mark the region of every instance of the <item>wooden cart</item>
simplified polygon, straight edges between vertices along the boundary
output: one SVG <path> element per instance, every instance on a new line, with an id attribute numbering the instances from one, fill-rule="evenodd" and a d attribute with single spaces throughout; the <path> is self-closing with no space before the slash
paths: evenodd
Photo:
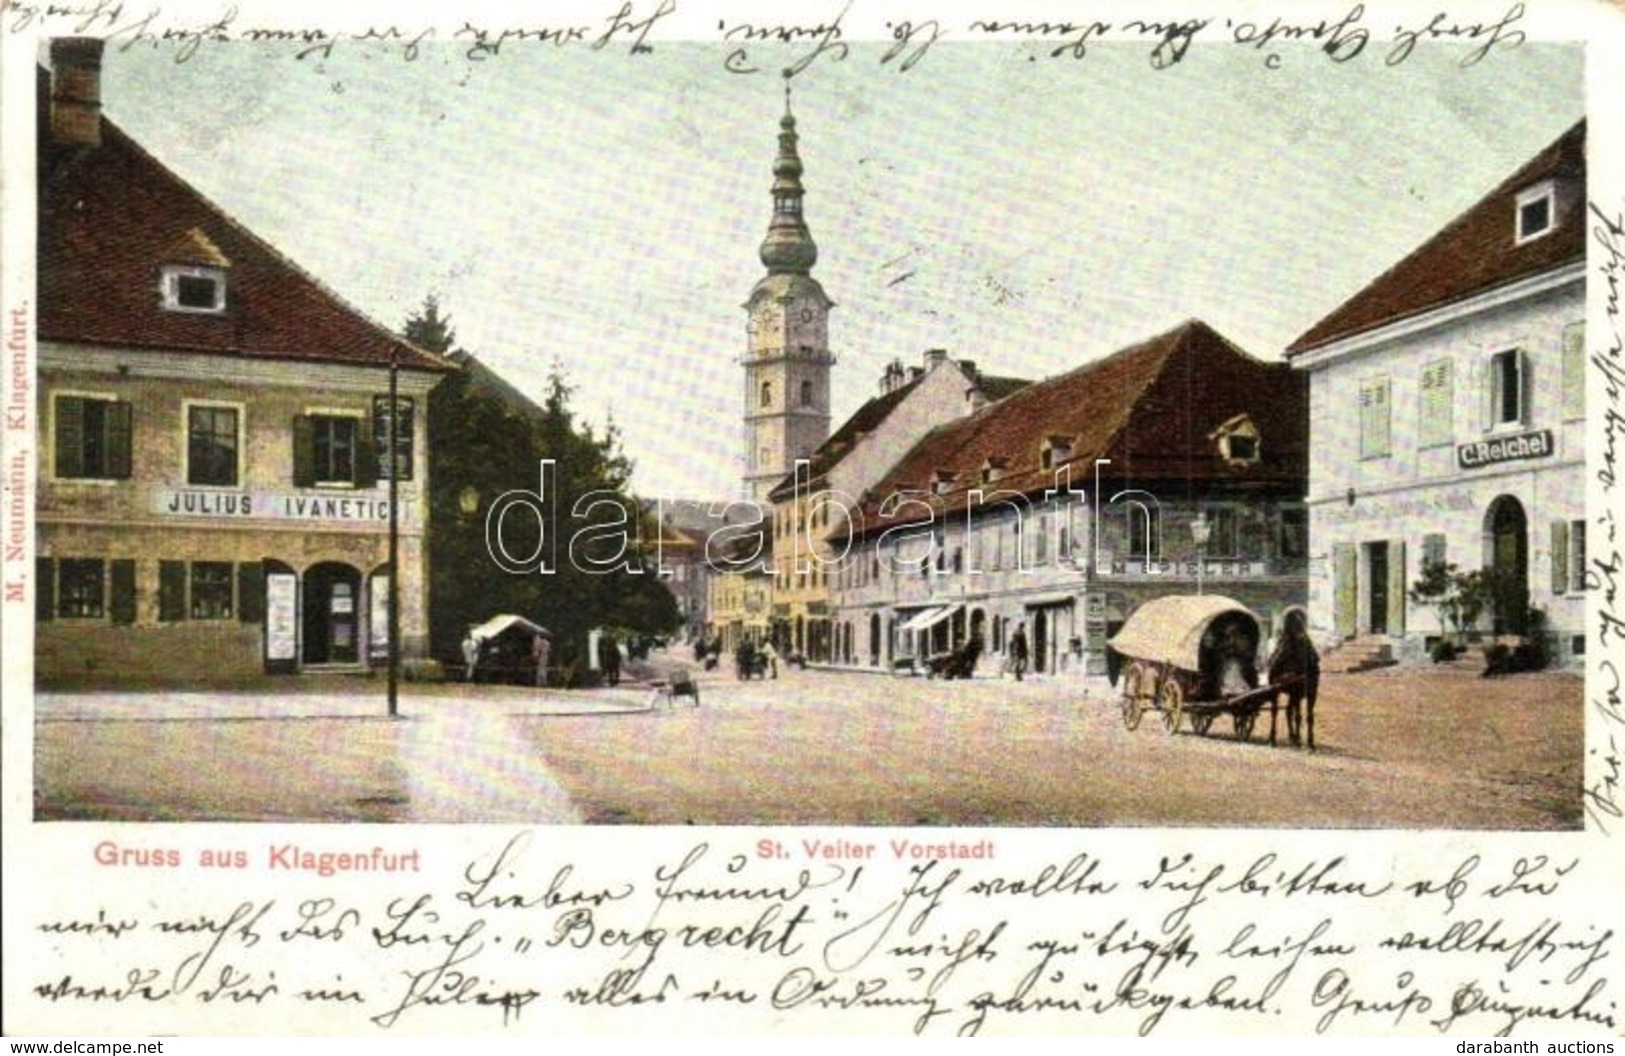
<path id="1" fill-rule="evenodd" d="M 1220 715 L 1230 715 L 1235 738 L 1246 741 L 1251 735 L 1260 710 L 1267 706 L 1271 709 L 1272 741 L 1277 699 L 1296 679 L 1261 685 L 1257 666 L 1262 632 L 1258 617 L 1240 603 L 1220 595 L 1166 597 L 1149 601 L 1136 610 L 1108 645 L 1122 660 L 1120 687 L 1123 720 L 1128 730 L 1136 729 L 1147 712 L 1159 713 L 1168 732 L 1175 733 L 1187 719 L 1191 731 L 1205 736 Z"/>

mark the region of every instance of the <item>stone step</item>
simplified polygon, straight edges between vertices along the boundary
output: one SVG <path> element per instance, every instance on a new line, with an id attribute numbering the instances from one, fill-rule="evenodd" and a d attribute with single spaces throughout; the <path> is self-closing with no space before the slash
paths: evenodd
<path id="1" fill-rule="evenodd" d="M 1393 658 L 1391 644 L 1384 636 L 1367 635 L 1350 639 L 1328 651 L 1321 664 L 1323 671 L 1335 673 L 1355 673 L 1393 665 L 1398 662 Z"/>

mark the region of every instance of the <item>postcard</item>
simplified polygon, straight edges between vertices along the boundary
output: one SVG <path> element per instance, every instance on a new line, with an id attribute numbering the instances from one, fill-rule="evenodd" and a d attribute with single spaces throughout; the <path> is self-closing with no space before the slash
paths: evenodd
<path id="1" fill-rule="evenodd" d="M 5 1032 L 25 1036 L 780 1034 L 1599 1038 L 1619 1034 L 1624 632 L 1617 462 L 1625 381 L 1625 143 L 1615 111 L 1625 16 L 1604 2 L 1011 4 L 642 0 L 431 5 L 0 1 L 0 309 L 3 313 Z"/>

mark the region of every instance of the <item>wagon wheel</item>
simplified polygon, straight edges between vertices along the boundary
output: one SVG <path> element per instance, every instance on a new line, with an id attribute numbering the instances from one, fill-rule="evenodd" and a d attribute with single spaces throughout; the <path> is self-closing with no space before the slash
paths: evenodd
<path id="1" fill-rule="evenodd" d="M 1235 737 L 1239 740 L 1246 740 L 1250 739 L 1257 715 L 1256 711 L 1249 710 L 1244 712 L 1238 710 L 1233 716 Z"/>
<path id="2" fill-rule="evenodd" d="M 1170 734 L 1177 732 L 1183 711 L 1184 695 L 1177 679 L 1170 676 L 1162 684 L 1160 705 L 1167 730 Z"/>
<path id="3" fill-rule="evenodd" d="M 1197 713 L 1193 711 L 1191 715 L 1191 727 L 1196 734 L 1206 736 L 1215 717 L 1210 713 Z"/>
<path id="4" fill-rule="evenodd" d="M 1125 672 L 1122 689 L 1123 694 L 1122 705 L 1123 720 L 1126 728 L 1131 731 L 1137 728 L 1143 716 L 1145 705 L 1143 686 L 1146 672 L 1139 663 L 1135 663 Z"/>

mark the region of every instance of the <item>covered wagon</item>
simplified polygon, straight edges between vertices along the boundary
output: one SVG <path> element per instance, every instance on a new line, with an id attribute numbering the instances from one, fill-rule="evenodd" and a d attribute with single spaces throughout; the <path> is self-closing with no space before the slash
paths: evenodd
<path id="1" fill-rule="evenodd" d="M 1134 730 L 1147 711 L 1159 712 L 1169 732 L 1176 732 L 1187 715 L 1191 730 L 1205 735 L 1218 715 L 1230 714 L 1237 739 L 1250 738 L 1258 712 L 1265 704 L 1273 705 L 1286 684 L 1260 685 L 1259 656 L 1262 634 L 1260 619 L 1243 604 L 1222 595 L 1180 595 L 1150 600 L 1138 608 L 1108 644 L 1122 669 L 1120 688 L 1124 725 Z"/>

